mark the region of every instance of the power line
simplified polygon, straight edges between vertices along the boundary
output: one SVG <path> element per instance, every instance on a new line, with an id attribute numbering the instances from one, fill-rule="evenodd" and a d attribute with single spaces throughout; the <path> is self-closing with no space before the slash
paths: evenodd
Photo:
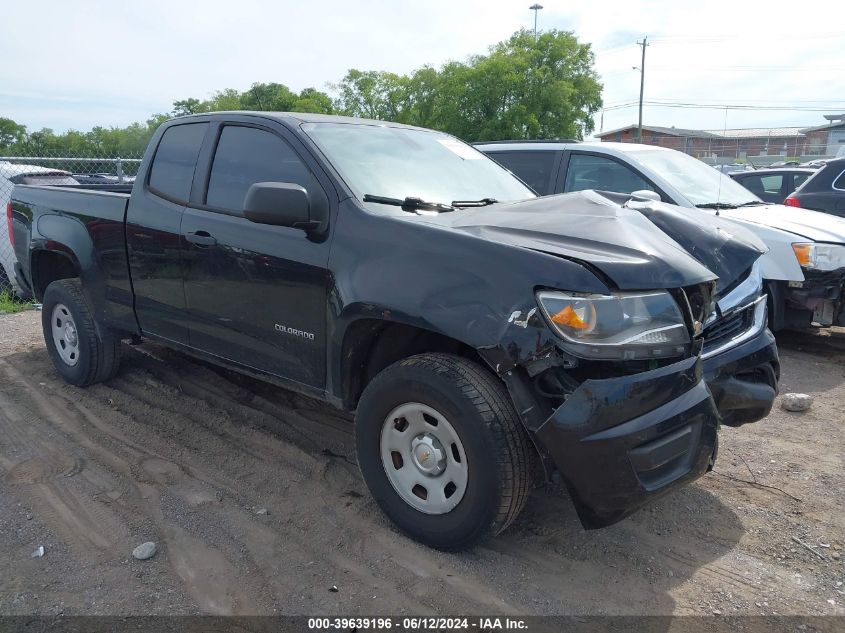
<path id="1" fill-rule="evenodd" d="M 830 66 L 822 67 L 800 66 L 783 66 L 779 67 L 773 66 L 747 66 L 743 67 L 717 66 L 650 66 L 650 72 L 667 73 L 683 72 L 687 74 L 692 71 L 706 73 L 716 72 L 720 73 L 729 72 L 765 72 L 792 73 L 796 72 L 807 73 L 837 73 L 845 71 L 845 66 L 834 67 Z M 601 77 L 607 78 L 628 73 L 628 69 L 619 69 L 606 72 L 597 72 Z"/>
<path id="2" fill-rule="evenodd" d="M 598 50 L 593 51 L 594 55 L 604 55 L 616 52 L 627 50 L 636 45 L 631 43 L 627 43 L 625 44 L 609 48 Z"/>
<path id="3" fill-rule="evenodd" d="M 652 37 L 652 42 L 664 42 L 669 43 L 679 41 L 689 41 L 714 42 L 740 39 L 744 40 L 748 37 L 747 33 L 737 33 L 733 34 L 710 34 L 706 35 L 698 34 L 678 34 Z M 791 41 L 811 40 L 837 38 L 845 38 L 845 32 L 839 31 L 832 32 L 808 33 L 805 32 L 799 34 L 794 32 L 778 33 L 766 32 L 766 36 L 770 38 L 776 38 L 780 37 L 787 38 Z"/>
<path id="4" fill-rule="evenodd" d="M 736 104 L 698 103 L 653 100 L 644 100 L 642 104 L 652 107 L 684 108 L 697 109 L 714 109 L 721 110 L 725 109 L 736 110 L 765 111 L 795 111 L 818 112 L 829 112 L 836 109 L 845 109 L 845 105 L 833 105 L 824 107 L 812 106 L 757 105 Z M 603 110 L 609 110 L 622 109 L 638 105 L 638 102 L 631 102 L 604 107 Z"/>
<path id="5" fill-rule="evenodd" d="M 802 66 L 688 66 L 656 66 L 650 69 L 657 72 L 672 72 L 681 71 L 687 73 L 691 71 L 743 72 L 790 72 L 794 71 L 809 72 L 837 72 L 845 70 L 845 66 L 824 66 L 826 67 L 804 65 Z"/>
<path id="6" fill-rule="evenodd" d="M 740 39 L 747 40 L 747 34 L 703 35 L 673 35 L 650 37 L 651 43 L 665 43 L 669 44 L 686 42 L 695 43 L 714 43 Z M 805 33 L 801 34 L 789 33 L 775 34 L 767 33 L 767 37 L 782 37 L 787 38 L 791 41 L 799 41 L 838 38 L 845 38 L 845 32 L 828 32 L 826 33 Z M 593 51 L 595 55 L 605 55 L 625 50 L 631 48 L 635 44 L 623 44 Z"/>
<path id="7" fill-rule="evenodd" d="M 786 104 L 804 103 L 813 104 L 837 104 L 831 107 L 845 107 L 845 101 L 833 99 L 822 99 L 808 100 L 794 99 L 782 100 L 760 99 L 735 99 L 734 101 L 738 103 L 763 103 Z M 696 103 L 707 103 L 722 104 L 719 100 L 703 98 L 681 98 L 673 99 L 655 97 L 654 101 L 670 102 L 687 103 L 691 102 Z"/>
<path id="8" fill-rule="evenodd" d="M 834 108 L 845 108 L 845 100 L 828 99 L 806 100 L 794 99 L 782 100 L 760 99 L 736 99 L 732 101 L 739 105 L 748 105 L 751 107 L 768 107 L 768 104 L 775 104 L 775 107 L 780 107 L 785 104 L 791 107 L 795 104 L 813 104 L 817 107 Z M 702 105 L 715 105 L 719 107 L 725 107 L 725 102 L 716 99 L 700 98 L 676 98 L 654 97 L 647 101 L 654 104 L 655 102 L 664 103 Z M 628 99 L 607 103 L 607 107 L 636 103 L 635 100 Z M 764 106 L 758 106 L 759 103 L 767 104 Z M 808 107 L 806 106 L 795 106 L 798 107 Z"/>

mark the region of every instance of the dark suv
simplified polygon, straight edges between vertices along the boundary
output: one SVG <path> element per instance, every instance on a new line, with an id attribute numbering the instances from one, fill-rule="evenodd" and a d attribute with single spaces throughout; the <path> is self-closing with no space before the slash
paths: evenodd
<path id="1" fill-rule="evenodd" d="M 798 207 L 825 212 L 845 218 L 845 157 L 828 162 L 784 201 L 787 206 Z"/>
<path id="2" fill-rule="evenodd" d="M 754 194 L 763 201 L 776 204 L 784 204 L 785 199 L 817 172 L 814 168 L 788 167 L 786 168 L 775 168 L 729 173 L 730 177 Z"/>

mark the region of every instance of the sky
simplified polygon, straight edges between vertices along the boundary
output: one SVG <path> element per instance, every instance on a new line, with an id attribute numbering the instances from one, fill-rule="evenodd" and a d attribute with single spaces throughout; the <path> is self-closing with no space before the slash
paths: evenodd
<path id="1" fill-rule="evenodd" d="M 351 68 L 408 73 L 423 65 L 436 65 L 482 53 L 520 28 L 533 28 L 534 16 L 528 0 L 418 0 L 411 2 L 379 0 L 300 2 L 241 0 L 235 3 L 218 0 L 147 0 L 143 2 L 40 0 L 36 13 L 33 3 L 9 3 L 3 9 L 3 36 L 0 41 L 0 117 L 12 118 L 32 130 L 48 127 L 58 132 L 97 126 L 122 126 L 171 109 L 173 101 L 189 97 L 205 98 L 221 88 L 247 89 L 253 82 L 280 82 L 297 91 L 312 86 L 325 91 Z M 711 108 L 644 106 L 644 124 L 707 129 L 821 125 L 824 112 L 845 112 L 845 4 L 838 0 L 816 0 L 803 9 L 760 0 L 691 2 L 682 0 L 572 2 L 545 0 L 537 18 L 539 29 L 568 30 L 593 47 L 604 88 L 605 111 L 596 115 L 596 132 L 636 123 L 641 54 L 636 42 L 647 35 L 645 101 L 705 104 Z M 747 107 L 725 110 L 724 105 Z M 760 106 L 783 108 L 761 111 Z"/>

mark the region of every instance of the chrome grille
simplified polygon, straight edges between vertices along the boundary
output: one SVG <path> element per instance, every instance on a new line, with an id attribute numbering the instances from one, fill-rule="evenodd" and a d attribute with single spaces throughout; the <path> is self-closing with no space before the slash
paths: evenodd
<path id="1" fill-rule="evenodd" d="M 750 328 L 754 325 L 754 317 L 755 305 L 750 305 L 710 324 L 704 331 L 703 335 L 704 341 L 704 352 L 709 348 L 714 348 L 738 336 Z"/>

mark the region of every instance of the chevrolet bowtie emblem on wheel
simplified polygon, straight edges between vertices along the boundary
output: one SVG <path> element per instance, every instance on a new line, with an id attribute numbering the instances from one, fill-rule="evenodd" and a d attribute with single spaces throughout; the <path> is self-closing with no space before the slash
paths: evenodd
<path id="1" fill-rule="evenodd" d="M 420 461 L 424 463 L 428 460 L 430 456 L 430 452 L 426 451 L 425 451 L 421 453 L 420 457 Z"/>

